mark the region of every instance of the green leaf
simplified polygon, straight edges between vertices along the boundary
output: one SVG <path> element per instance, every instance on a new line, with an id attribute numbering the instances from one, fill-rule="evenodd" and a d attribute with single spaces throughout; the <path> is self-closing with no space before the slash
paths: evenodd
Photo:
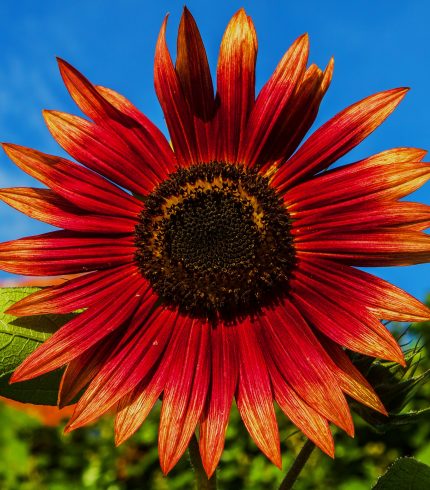
<path id="1" fill-rule="evenodd" d="M 0 288 L 0 395 L 9 398 L 26 403 L 49 405 L 56 405 L 59 386 L 62 372 L 58 370 L 28 381 L 9 385 L 9 379 L 14 370 L 40 345 L 57 330 L 74 316 L 73 314 L 65 315 L 50 315 L 23 317 L 18 318 L 4 313 L 11 305 L 39 289 L 32 287 L 12 287 L 10 288 Z"/>
<path id="2" fill-rule="evenodd" d="M 395 414 L 389 414 L 388 417 L 381 414 L 364 409 L 362 406 L 355 403 L 350 404 L 354 411 L 364 419 L 367 423 L 371 425 L 373 430 L 377 433 L 384 434 L 390 431 L 395 430 L 400 426 L 422 423 L 424 421 L 430 421 L 430 408 L 427 408 L 419 410 L 413 410 L 405 413 Z"/>
<path id="3" fill-rule="evenodd" d="M 387 471 L 377 482 L 373 489 L 374 490 L 426 490 L 430 489 L 430 467 L 420 462 L 413 458 L 408 458 L 404 457 L 397 460 L 391 465 Z"/>

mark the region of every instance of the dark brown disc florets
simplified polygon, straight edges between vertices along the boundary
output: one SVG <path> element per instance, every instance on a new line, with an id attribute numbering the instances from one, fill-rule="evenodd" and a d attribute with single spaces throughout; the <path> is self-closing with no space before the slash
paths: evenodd
<path id="1" fill-rule="evenodd" d="M 219 317 L 230 319 L 255 312 L 262 305 L 274 300 L 286 287 L 294 256 L 289 215 L 279 198 L 269 184 L 268 180 L 256 172 L 238 165 L 224 164 L 215 162 L 178 170 L 144 199 L 145 208 L 141 213 L 136 230 L 136 259 L 142 273 L 150 282 L 155 291 L 165 303 L 178 307 L 181 311 L 211 319 Z"/>

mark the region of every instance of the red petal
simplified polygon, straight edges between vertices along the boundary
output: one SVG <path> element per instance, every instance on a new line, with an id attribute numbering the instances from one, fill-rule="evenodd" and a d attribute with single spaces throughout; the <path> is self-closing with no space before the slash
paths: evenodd
<path id="1" fill-rule="evenodd" d="M 255 326 L 249 319 L 231 328 L 237 328 L 239 351 L 239 377 L 237 397 L 237 406 L 246 427 L 256 444 L 271 461 L 281 469 L 282 465 L 278 427 L 273 404 L 273 396 L 267 367 L 254 330 Z"/>
<path id="2" fill-rule="evenodd" d="M 22 316 L 52 314 L 63 314 L 68 313 L 97 304 L 100 301 L 104 301 L 106 294 L 110 291 L 115 291 L 119 284 L 127 278 L 134 275 L 139 274 L 134 265 L 127 265 L 113 269 L 109 269 L 105 271 L 98 271 L 90 273 L 71 279 L 60 285 L 42 289 L 24 298 L 13 305 L 6 311 L 10 314 L 16 316 Z"/>
<path id="3" fill-rule="evenodd" d="M 300 143 L 314 122 L 318 113 L 319 106 L 329 87 L 332 79 L 334 66 L 334 60 L 332 57 L 322 74 L 321 78 L 317 77 L 319 73 L 315 74 L 315 67 L 312 71 L 312 65 L 308 70 L 306 74 L 297 97 L 297 102 L 285 124 L 291 126 L 289 135 L 284 134 L 284 148 L 282 154 L 284 164 Z"/>
<path id="4" fill-rule="evenodd" d="M 376 266 L 411 265 L 430 261 L 430 238 L 427 234 L 410 230 L 399 229 L 384 229 L 377 232 L 370 232 L 365 235 L 356 232 L 344 233 L 338 237 L 334 237 L 327 233 L 320 232 L 313 235 L 309 234 L 296 239 L 295 244 L 298 257 L 307 257 L 311 254 L 318 258 L 330 258 L 342 263 L 363 267 Z"/>
<path id="5" fill-rule="evenodd" d="M 58 63 L 61 75 L 66 86 L 71 96 L 83 113 L 95 121 L 107 125 L 109 121 L 116 121 L 121 122 L 125 125 L 130 125 L 130 119 L 126 115 L 121 113 L 101 96 L 93 85 L 76 69 L 64 60 L 57 58 Z"/>
<path id="6" fill-rule="evenodd" d="M 145 377 L 163 354 L 165 347 L 169 340 L 174 325 L 175 315 L 170 311 L 155 307 L 158 297 L 152 293 L 141 305 L 127 326 L 125 332 L 114 351 L 110 355 L 108 360 L 92 381 L 78 403 L 72 418 L 66 427 L 67 431 L 73 430 L 88 423 L 105 412 L 124 396 L 136 387 Z"/>
<path id="7" fill-rule="evenodd" d="M 311 135 L 308 139 L 288 162 L 279 169 L 273 180 L 273 184 L 281 191 L 291 188 L 301 180 L 326 168 L 358 144 L 364 139 L 383 122 L 399 103 L 408 89 L 400 88 L 375 94 L 351 106 L 338 114 Z"/>
<path id="8" fill-rule="evenodd" d="M 255 94 L 255 67 L 257 52 L 257 41 L 255 29 L 251 19 L 246 14 L 242 8 L 233 17 L 229 23 L 224 34 L 221 45 L 217 71 L 217 93 L 220 103 L 218 114 L 218 141 L 219 147 L 217 152 L 219 160 L 230 163 L 236 162 L 241 141 L 244 136 L 248 119 L 254 104 Z"/>
<path id="9" fill-rule="evenodd" d="M 369 169 L 374 166 L 385 165 L 391 165 L 394 163 L 417 162 L 422 161 L 427 153 L 427 151 L 419 148 L 407 147 L 398 147 L 392 149 L 386 150 L 365 159 L 360 162 L 362 165 L 366 165 Z"/>
<path id="10" fill-rule="evenodd" d="M 146 154 L 151 167 L 155 170 L 157 175 L 166 175 L 176 169 L 176 158 L 166 138 L 157 126 L 153 123 L 126 98 L 112 89 L 100 86 L 95 86 L 97 90 L 103 97 L 106 100 L 120 111 L 138 122 L 140 126 L 135 128 L 138 132 L 140 138 L 147 149 Z"/>
<path id="11" fill-rule="evenodd" d="M 321 346 L 307 323 L 293 304 L 285 301 L 281 305 L 267 312 L 261 319 L 261 329 L 267 340 L 266 345 L 270 346 L 272 358 L 285 379 L 297 393 L 307 404 L 351 435 L 354 433 L 353 422 L 344 396 L 333 373 L 333 363 Z"/>
<path id="12" fill-rule="evenodd" d="M 151 167 L 147 166 L 141 156 L 120 139 L 114 138 L 104 128 L 77 116 L 56 111 L 44 111 L 43 115 L 51 134 L 67 153 L 87 167 L 119 185 L 139 195 L 144 195 L 152 191 L 155 186 L 159 183 L 166 174 L 156 175 Z"/>
<path id="13" fill-rule="evenodd" d="M 346 205 L 344 210 L 339 209 L 335 211 L 328 211 L 320 208 L 304 215 L 298 212 L 294 222 L 294 226 L 297 234 L 315 233 L 319 231 L 336 233 L 338 235 L 350 231 L 366 233 L 370 231 L 376 232 L 382 228 L 393 227 L 399 227 L 417 231 L 422 231 L 430 226 L 430 206 L 421 203 L 374 199 L 370 199 L 354 206 Z"/>
<path id="14" fill-rule="evenodd" d="M 430 164 L 414 162 L 392 162 L 389 166 L 383 163 L 379 165 L 373 164 L 377 159 L 378 155 L 365 160 L 328 171 L 304 183 L 298 185 L 286 193 L 284 198 L 290 212 L 294 214 L 308 209 L 329 210 L 339 210 L 338 204 L 342 203 L 342 210 L 371 200 L 382 199 L 398 199 L 416 190 L 430 178 Z"/>
<path id="15" fill-rule="evenodd" d="M 299 267 L 303 267 L 307 274 L 321 282 L 327 283 L 350 298 L 354 298 L 360 303 L 376 315 L 378 319 L 415 322 L 426 321 L 430 320 L 430 309 L 408 293 L 382 279 L 355 268 L 330 261 L 313 258 L 308 262 L 301 262 Z"/>
<path id="16" fill-rule="evenodd" d="M 322 450 L 330 456 L 334 458 L 334 442 L 327 420 L 307 404 L 304 401 L 291 387 L 284 379 L 274 363 L 270 355 L 266 355 L 266 361 L 268 366 L 276 402 L 288 418 L 310 439 Z"/>
<path id="17" fill-rule="evenodd" d="M 291 109 L 291 103 L 297 86 L 304 76 L 309 50 L 309 41 L 307 35 L 303 35 L 296 40 L 284 56 L 271 77 L 260 92 L 250 115 L 245 135 L 241 140 L 238 160 L 251 167 L 262 163 L 259 159 L 261 153 L 274 128 L 286 115 Z"/>
<path id="18" fill-rule="evenodd" d="M 161 357 L 159 365 L 148 373 L 146 377 L 132 390 L 122 397 L 118 403 L 115 424 L 115 438 L 116 446 L 120 444 L 133 434 L 142 424 L 163 390 L 177 356 L 179 346 L 183 341 L 184 330 L 189 324 L 188 320 L 184 317 L 178 317 L 174 326 L 172 324 L 171 336 L 165 351 Z"/>
<path id="19" fill-rule="evenodd" d="M 94 214 L 89 214 L 60 196 L 47 189 L 25 188 L 0 189 L 0 199 L 28 216 L 39 220 L 60 228 L 81 232 L 107 234 L 130 234 L 134 232 L 136 221 L 119 217 L 108 220 L 106 216 Z"/>
<path id="20" fill-rule="evenodd" d="M 273 129 L 260 156 L 261 163 L 263 164 L 260 170 L 262 173 L 267 172 L 270 176 L 273 171 L 290 157 L 302 140 L 305 135 L 312 125 L 318 113 L 320 104 L 329 86 L 331 80 L 333 69 L 333 59 L 331 59 L 324 73 L 314 64 L 308 68 L 301 83 L 293 95 L 293 98 L 287 109 Z"/>
<path id="21" fill-rule="evenodd" d="M 105 179 L 91 171 L 81 166 L 62 158 L 42 153 L 32 149 L 10 144 L 3 144 L 3 148 L 7 154 L 20 168 L 46 185 L 58 194 L 82 209 L 92 213 L 108 215 L 112 217 L 121 216 L 134 219 L 142 209 L 142 203 Z"/>
<path id="22" fill-rule="evenodd" d="M 193 118 L 184 94 L 180 80 L 171 59 L 168 49 L 165 36 L 166 30 L 167 16 L 162 25 L 157 42 L 156 49 L 154 67 L 154 76 L 155 88 L 161 107 L 162 107 L 179 165 L 188 166 L 195 163 L 199 163 L 193 123 Z"/>
<path id="23" fill-rule="evenodd" d="M 103 128 L 106 139 L 114 148 L 127 148 L 129 155 L 134 155 L 129 163 L 129 167 L 134 169 L 134 173 L 143 178 L 142 185 L 146 182 L 145 175 L 155 173 L 161 181 L 166 175 L 165 169 L 160 165 L 160 161 L 166 153 L 167 148 L 162 144 L 160 149 L 158 144 L 161 140 L 160 135 L 142 114 L 136 119 L 134 110 L 130 116 L 130 104 L 125 104 L 129 110 L 124 111 L 120 110 L 124 105 L 123 100 L 118 109 L 118 100 L 115 96 L 115 103 L 110 103 L 111 97 L 104 97 L 93 84 L 72 66 L 63 60 L 59 59 L 59 68 L 65 84 L 72 97 L 83 112 L 96 122 L 99 127 Z M 143 116 L 145 124 L 142 128 L 140 121 Z"/>
<path id="24" fill-rule="evenodd" d="M 226 431 L 233 397 L 237 386 L 238 372 L 236 328 L 220 323 L 216 327 L 211 329 L 211 346 L 212 356 L 211 385 L 207 404 L 203 413 L 200 428 L 200 449 L 203 465 L 208 476 L 212 475 L 217 466 L 223 450 Z"/>
<path id="25" fill-rule="evenodd" d="M 382 403 L 370 384 L 353 364 L 343 349 L 339 346 L 327 338 L 319 336 L 320 341 L 329 355 L 336 365 L 337 369 L 336 375 L 339 380 L 339 384 L 344 392 L 356 400 L 365 405 L 386 415 L 388 415 Z"/>
<path id="26" fill-rule="evenodd" d="M 346 294 L 338 293 L 339 288 L 334 288 L 323 282 L 314 280 L 296 271 L 297 279 L 291 280 L 292 297 L 306 318 L 318 329 L 334 341 L 352 350 L 371 356 L 390 360 L 404 364 L 404 358 L 401 350 L 394 338 L 375 316 L 367 310 L 363 305 Z"/>
<path id="27" fill-rule="evenodd" d="M 119 238 L 106 238 L 89 235 L 78 235 L 74 232 L 62 231 L 56 231 L 44 234 L 6 242 L 0 244 L 0 268 L 8 272 L 26 275 L 52 275 L 81 273 L 97 269 L 107 269 L 132 262 L 136 248 L 133 243 L 133 237 Z"/>
<path id="28" fill-rule="evenodd" d="M 195 320 L 182 328 L 183 336 L 165 386 L 159 430 L 159 452 L 161 469 L 165 475 L 170 471 L 185 451 L 193 434 L 205 404 L 209 385 L 210 346 L 209 337 L 211 325 Z"/>
<path id="29" fill-rule="evenodd" d="M 83 353 L 71 361 L 67 366 L 62 378 L 58 396 L 58 406 L 61 408 L 71 403 L 75 398 L 81 392 L 100 370 L 108 358 L 118 341 L 116 333 L 103 339 Z"/>
<path id="30" fill-rule="evenodd" d="M 216 157 L 214 148 L 213 119 L 215 107 L 213 84 L 206 53 L 199 31 L 194 19 L 188 9 L 184 7 L 178 33 L 177 48 L 176 70 L 189 106 L 193 115 L 197 146 L 200 162 L 214 161 Z"/>
<path id="31" fill-rule="evenodd" d="M 142 277 L 129 277 L 123 284 L 119 284 L 115 294 L 107 294 L 101 306 L 93 306 L 70 321 L 62 327 L 28 357 L 15 371 L 10 382 L 22 381 L 36 377 L 65 365 L 94 345 L 99 341 L 118 328 L 131 317 L 141 299 L 140 295 L 148 289 L 146 283 L 142 288 Z"/>
<path id="32" fill-rule="evenodd" d="M 115 443 L 117 446 L 121 444 L 134 434 L 140 427 L 159 398 L 164 388 L 167 378 L 167 374 L 170 364 L 164 362 L 166 354 L 165 352 L 161 365 L 154 374 L 148 376 L 118 402 L 116 419 L 115 420 Z M 172 362 L 171 355 L 168 361 Z"/>
<path id="33" fill-rule="evenodd" d="M 186 97 L 194 114 L 200 118 L 206 120 L 212 117 L 214 108 L 214 94 L 212 80 L 206 53 L 198 28 L 194 18 L 185 6 L 179 27 L 177 45 L 177 49 L 176 70 Z"/>

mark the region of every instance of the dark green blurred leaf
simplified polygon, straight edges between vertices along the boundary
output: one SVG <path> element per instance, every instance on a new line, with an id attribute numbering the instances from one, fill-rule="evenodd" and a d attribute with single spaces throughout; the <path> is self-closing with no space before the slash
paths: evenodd
<path id="1" fill-rule="evenodd" d="M 414 397 L 419 389 L 425 385 L 430 378 L 430 369 L 422 370 L 422 346 L 417 344 L 405 351 L 406 366 L 403 367 L 396 363 L 378 360 L 356 354 L 351 355 L 353 362 L 369 382 L 376 392 L 389 413 L 388 417 L 355 402 L 351 402 L 351 408 L 379 433 L 387 432 L 401 425 L 417 423 L 430 415 L 427 410 L 411 411 L 407 413 L 402 413 Z"/>
<path id="2" fill-rule="evenodd" d="M 62 372 L 58 371 L 25 382 L 9 385 L 8 381 L 12 373 L 31 353 L 57 330 L 74 316 L 72 315 L 49 315 L 25 317 L 18 318 L 4 313 L 11 305 L 40 288 L 25 287 L 19 288 L 14 287 L 10 288 L 0 288 L 0 395 L 9 398 L 26 403 L 49 405 L 56 405 L 59 384 Z"/>
<path id="3" fill-rule="evenodd" d="M 387 472 L 381 477 L 373 488 L 373 490 L 426 490 L 430 489 L 430 467 L 424 464 L 419 462 L 413 458 L 401 458 L 394 462 L 394 464 L 390 466 Z"/>
<path id="4" fill-rule="evenodd" d="M 415 424 L 430 420 L 430 408 L 398 414 L 391 414 L 387 417 L 374 411 L 371 411 L 365 407 L 354 404 L 354 411 L 364 419 L 368 423 L 372 426 L 375 431 L 381 434 L 388 432 L 397 428 L 400 426 Z"/>

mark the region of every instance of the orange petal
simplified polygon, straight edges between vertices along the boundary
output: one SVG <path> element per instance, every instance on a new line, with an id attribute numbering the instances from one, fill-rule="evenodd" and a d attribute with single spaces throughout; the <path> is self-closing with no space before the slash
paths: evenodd
<path id="1" fill-rule="evenodd" d="M 174 327 L 174 316 L 173 312 L 156 307 L 157 297 L 152 293 L 148 298 L 144 298 L 137 310 L 130 315 L 125 329 L 106 363 L 93 379 L 78 403 L 72 418 L 66 427 L 66 431 L 70 431 L 87 424 L 104 413 L 124 396 L 138 386 L 153 368 L 163 354 Z"/>
<path id="2" fill-rule="evenodd" d="M 218 115 L 218 160 L 230 163 L 236 162 L 241 139 L 244 135 L 249 115 L 254 104 L 255 94 L 255 67 L 257 52 L 257 41 L 255 29 L 251 19 L 246 14 L 242 8 L 233 16 L 226 29 L 221 44 L 217 70 L 217 92 L 220 104 Z"/>
<path id="3" fill-rule="evenodd" d="M 236 331 L 234 327 L 229 326 L 219 323 L 216 328 L 212 328 L 211 335 L 212 361 L 210 392 L 208 396 L 208 402 L 202 416 L 200 427 L 200 439 L 199 443 L 202 462 L 208 477 L 212 475 L 217 466 L 223 450 L 226 430 L 229 418 L 231 405 L 236 388 L 238 376 L 237 345 Z"/>
<path id="4" fill-rule="evenodd" d="M 49 187 L 58 194 L 82 209 L 88 212 L 112 216 L 134 217 L 139 214 L 142 208 L 141 202 L 97 174 L 82 166 L 63 158 L 43 153 L 33 149 L 12 144 L 3 143 L 3 148 L 10 159 L 20 168 L 31 176 L 37 179 Z"/>
<path id="5" fill-rule="evenodd" d="M 107 234 L 132 234 L 134 231 L 136 220 L 114 217 L 114 219 L 108 219 L 104 216 L 95 214 L 88 214 L 78 207 L 74 205 L 48 189 L 24 188 L 0 189 L 0 200 L 30 217 L 57 227 L 80 232 Z"/>
<path id="6" fill-rule="evenodd" d="M 295 239 L 297 256 L 309 257 L 310 253 L 319 258 L 328 258 L 344 264 L 353 265 L 360 267 L 412 265 L 430 261 L 430 236 L 425 233 L 406 229 L 399 228 L 397 229 L 382 229 L 375 232 L 370 232 L 364 235 L 359 232 L 344 233 L 338 236 L 334 234 L 319 232 L 314 235 L 310 233 Z"/>
<path id="7" fill-rule="evenodd" d="M 313 133 L 288 162 L 279 169 L 273 180 L 273 184 L 281 191 L 292 188 L 298 182 L 326 168 L 362 141 L 384 121 L 398 105 L 408 91 L 405 87 L 378 93 L 366 98 L 342 111 Z"/>
<path id="8" fill-rule="evenodd" d="M 300 309 L 311 324 L 337 343 L 354 351 L 370 356 L 391 360 L 404 365 L 404 359 L 403 354 L 398 344 L 392 335 L 376 317 L 357 302 L 346 296 L 337 295 L 335 290 L 324 283 L 314 281 L 304 275 L 297 273 L 297 280 L 293 279 L 292 286 L 294 290 L 292 296 L 296 304 L 300 305 Z"/>
<path id="9" fill-rule="evenodd" d="M 339 383 L 343 391 L 359 402 L 387 416 L 387 413 L 381 401 L 369 383 L 353 364 L 343 349 L 338 345 L 323 336 L 318 337 L 329 355 L 336 365 L 338 369 L 336 374 L 339 380 Z"/>
<path id="10" fill-rule="evenodd" d="M 272 134 L 268 139 L 261 153 L 259 160 L 260 171 L 263 173 L 267 172 L 269 176 L 273 174 L 283 161 L 287 160 L 296 149 L 312 125 L 318 113 L 320 104 L 328 88 L 331 78 L 333 63 L 331 59 L 324 73 L 313 63 L 306 71 L 302 81 L 294 93 L 293 98 L 287 109 L 273 129 Z"/>
<path id="11" fill-rule="evenodd" d="M 62 377 L 58 397 L 58 406 L 61 408 L 71 403 L 74 399 L 81 391 L 94 377 L 98 372 L 106 361 L 117 343 L 116 336 L 110 336 L 89 349 L 69 363 Z"/>
<path id="12" fill-rule="evenodd" d="M 145 420 L 160 396 L 164 388 L 168 369 L 171 364 L 166 364 L 164 356 L 161 365 L 156 372 L 152 374 L 150 380 L 146 379 L 126 395 L 119 400 L 117 407 L 117 414 L 115 420 L 115 443 L 117 446 L 123 443 L 137 431 Z"/>
<path id="13" fill-rule="evenodd" d="M 210 354 L 209 331 L 211 325 L 195 320 L 187 323 L 182 331 L 182 341 L 171 370 L 164 390 L 159 432 L 159 452 L 161 469 L 165 475 L 170 471 L 185 451 L 193 434 L 204 407 L 209 385 L 209 372 Z"/>
<path id="14" fill-rule="evenodd" d="M 310 439 L 322 450 L 331 457 L 334 457 L 334 443 L 327 419 L 321 415 L 307 404 L 304 401 L 288 384 L 282 376 L 271 359 L 270 354 L 266 357 L 269 367 L 270 375 L 276 401 L 281 409 L 290 420 Z"/>
<path id="15" fill-rule="evenodd" d="M 316 338 L 311 328 L 300 312 L 288 299 L 270 310 L 266 310 L 260 320 L 262 334 L 266 336 L 266 346 L 270 347 L 270 355 L 286 381 L 305 402 L 324 417 L 337 425 L 350 435 L 354 434 L 354 426 L 348 406 L 343 393 L 332 371 L 332 362 Z"/>
<path id="16" fill-rule="evenodd" d="M 248 318 L 239 325 L 233 327 L 238 329 L 239 359 L 239 378 L 237 396 L 237 406 L 246 427 L 256 444 L 269 459 L 281 469 L 282 463 L 280 449 L 279 433 L 273 403 L 273 397 L 268 370 L 257 338 L 254 332 L 255 327 Z"/>
<path id="17" fill-rule="evenodd" d="M 291 109 L 291 104 L 296 87 L 301 81 L 304 75 L 309 51 L 309 42 L 307 34 L 297 39 L 285 54 L 271 77 L 261 90 L 250 115 L 245 136 L 241 139 L 238 160 L 251 167 L 259 163 L 259 158 L 261 151 L 269 138 L 274 127 L 283 120 Z"/>
<path id="18" fill-rule="evenodd" d="M 12 383 L 31 379 L 63 366 L 96 344 L 110 333 L 119 328 L 134 312 L 140 299 L 136 294 L 145 293 L 137 287 L 140 281 L 138 277 L 135 281 L 128 280 L 126 284 L 121 284 L 120 295 L 116 290 L 115 295 L 111 293 L 105 297 L 105 308 L 90 308 L 67 323 L 56 332 L 30 355 L 15 371 L 11 379 Z M 105 328 L 107 323 L 110 328 Z"/>

